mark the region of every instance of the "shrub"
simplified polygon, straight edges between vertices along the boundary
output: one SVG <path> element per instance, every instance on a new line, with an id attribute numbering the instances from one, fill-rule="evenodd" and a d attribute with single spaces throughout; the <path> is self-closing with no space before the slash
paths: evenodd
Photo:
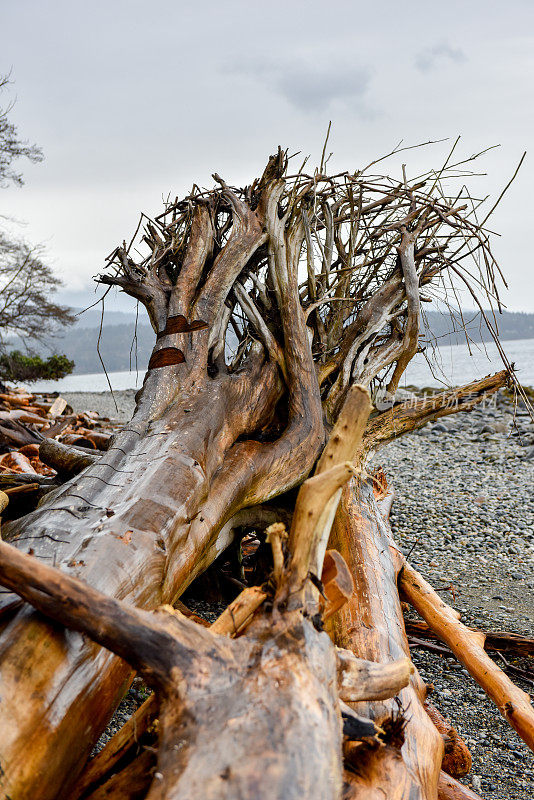
<path id="1" fill-rule="evenodd" d="M 45 359 L 35 355 L 25 355 L 16 349 L 10 353 L 5 353 L 0 356 L 0 379 L 8 381 L 14 381 L 33 382 L 40 379 L 57 380 L 73 372 L 75 364 L 64 355 L 54 354 Z"/>

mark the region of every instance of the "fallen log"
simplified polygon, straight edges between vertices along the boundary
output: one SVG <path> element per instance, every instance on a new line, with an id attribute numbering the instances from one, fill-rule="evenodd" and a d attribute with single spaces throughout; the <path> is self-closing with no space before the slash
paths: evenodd
<path id="1" fill-rule="evenodd" d="M 436 189 L 365 177 L 361 173 L 288 175 L 288 155 L 280 150 L 270 160 L 261 178 L 242 190 L 215 176 L 216 186 L 171 203 L 132 240 L 132 250 L 122 245 L 113 250 L 99 283 L 120 288 L 144 304 L 157 339 L 132 421 L 113 437 L 101 458 L 52 494 L 28 517 L 5 526 L 5 534 L 16 546 L 115 599 L 146 611 L 174 601 L 233 539 L 235 521 L 241 511 L 267 502 L 298 487 L 313 469 L 325 439 L 325 423 L 333 426 L 354 382 L 369 385 L 392 367 L 395 385 L 415 347 L 420 319 L 419 291 L 451 266 L 444 254 L 461 245 L 467 255 L 475 244 L 493 264 L 486 234 L 482 238 L 472 220 Z M 20 800 L 54 800 L 67 792 L 132 676 L 130 666 L 77 634 L 64 632 L 25 606 L 13 613 L 13 596 L 0 596 L 0 648 L 0 760 L 2 793 Z M 285 561 L 272 583 L 287 594 L 277 594 L 273 616 L 300 615 L 304 604 L 319 603 L 319 588 L 296 568 L 310 556 L 311 574 L 317 582 L 327 542 L 319 537 L 316 553 L 306 555 L 307 541 L 288 575 L 295 584 L 289 588 Z M 71 414 L 63 435 L 75 434 L 79 425 L 93 431 L 94 417 Z M 319 524 L 325 534 L 335 503 L 329 500 Z M 430 228 L 440 242 L 439 250 L 425 246 Z M 362 270 L 362 252 L 374 253 Z M 4 423 L 21 436 L 18 422 Z M 490 275 L 488 291 L 494 297 L 496 288 Z M 300 282 L 305 261 L 307 280 Z"/>
<path id="2" fill-rule="evenodd" d="M 175 613 L 138 611 L 105 597 L 77 581 L 15 551 L 9 553 L 0 545 L 2 582 L 48 614 L 115 650 L 156 687 L 160 697 L 160 724 L 162 733 L 158 753 L 158 768 L 148 798 L 248 797 L 291 798 L 311 797 L 325 800 L 338 797 L 341 777 L 341 727 L 335 692 L 336 659 L 333 648 L 299 612 L 291 612 L 275 626 L 270 619 L 255 622 L 255 632 L 232 643 Z M 176 745 L 185 739 L 189 744 L 185 752 Z M 260 677 L 252 665 L 262 663 Z M 258 702 L 264 696 L 270 697 L 269 704 Z M 306 740 L 305 755 L 300 745 Z"/>
<path id="3" fill-rule="evenodd" d="M 497 652 L 508 652 L 520 656 L 530 656 L 534 655 L 534 638 L 526 637 L 512 632 L 502 631 L 485 631 L 478 628 L 471 628 L 471 630 L 484 638 L 484 649 Z M 422 636 L 436 640 L 440 640 L 438 636 L 425 621 L 405 620 L 405 624 L 406 630 L 409 635 Z"/>
<path id="4" fill-rule="evenodd" d="M 532 750 L 534 750 L 534 713 L 529 696 L 513 683 L 486 653 L 484 649 L 484 635 L 467 628 L 459 619 L 460 615 L 443 601 L 421 575 L 414 570 L 409 564 L 405 563 L 399 578 L 400 589 L 408 601 L 449 648 L 495 704 L 502 715 Z"/>
<path id="5" fill-rule="evenodd" d="M 353 469 L 337 463 L 306 482 L 300 492 L 294 526 L 289 537 L 290 557 L 271 612 L 259 613 L 242 637 L 232 640 L 196 624 L 173 609 L 162 608 L 150 614 L 103 595 L 79 581 L 0 542 L 0 581 L 46 614 L 73 629 L 81 631 L 124 658 L 156 688 L 160 701 L 158 762 L 146 800 L 253 797 L 285 800 L 298 799 L 337 800 L 341 791 L 341 715 L 337 686 L 338 659 L 330 639 L 312 624 L 319 607 L 313 592 L 306 592 L 311 567 L 316 568 L 320 542 L 328 537 L 332 519 L 322 520 L 314 500 L 318 494 L 326 504 L 339 489 L 341 468 L 348 479 Z M 366 665 L 346 656 L 339 672 L 343 685 L 359 701 L 375 692 L 384 697 L 385 681 L 377 665 Z M 394 693 L 407 682 L 410 672 L 404 659 L 402 665 L 385 668 Z M 377 730 L 373 723 L 355 716 L 350 730 L 361 725 L 361 737 Z M 300 608 L 286 588 L 299 587 Z M 124 783 L 118 775 L 113 789 L 120 798 Z M 223 618 L 223 625 L 228 631 L 231 615 Z M 296 554 L 308 560 L 302 565 Z M 341 435 L 343 423 L 333 436 Z M 107 796 L 96 791 L 92 797 Z M 232 620 L 230 630 L 238 628 Z"/>
<path id="6" fill-rule="evenodd" d="M 91 465 L 96 464 L 99 460 L 102 454 L 94 454 L 78 447 L 70 446 L 50 438 L 45 438 L 40 445 L 39 450 L 39 456 L 42 462 L 53 468 L 61 475 L 67 477 L 75 476 Z"/>
<path id="7" fill-rule="evenodd" d="M 263 615 L 257 617 L 246 635 L 235 640 L 235 646 L 174 610 L 161 609 L 151 614 L 134 610 L 0 542 L 0 581 L 50 616 L 116 650 L 155 686 L 160 698 L 158 766 L 146 799 L 263 797 L 270 800 L 307 797 L 325 800 L 339 797 L 341 777 L 339 707 L 337 703 L 336 654 L 328 638 L 306 620 L 312 609 L 286 611 L 279 620 Z M 140 761 L 147 765 L 146 753 L 100 788 L 91 793 L 89 797 L 131 797 L 141 779 Z M 359 700 L 369 696 L 374 686 L 381 697 L 384 691 L 384 676 L 380 676 L 378 665 L 359 665 L 348 684 Z M 410 673 L 404 670 L 385 670 L 392 680 L 391 693 L 407 682 Z M 147 721 L 146 707 L 154 703 L 149 700 L 130 726 Z M 328 471 L 321 476 L 335 490 L 339 479 Z M 360 717 L 366 737 L 376 727 Z M 263 696 L 271 698 L 271 703 L 258 702 L 259 687 Z M 282 726 L 274 724 L 280 716 L 288 722 Z M 347 685 L 347 666 L 340 670 Z M 299 745 L 306 740 L 306 752 Z M 312 767 L 308 758 L 315 753 Z M 324 759 L 325 746 L 330 757 Z M 188 747 L 178 746 L 185 740 Z"/>
<path id="8" fill-rule="evenodd" d="M 236 226 L 223 249 L 212 259 L 215 232 L 207 207 L 199 203 L 194 215 L 183 271 L 172 292 L 156 277 L 137 281 L 124 261 L 130 291 L 144 298 L 154 325 L 160 334 L 154 352 L 173 344 L 185 353 L 185 362 L 150 369 L 132 421 L 118 434 L 102 458 L 20 522 L 6 526 L 6 536 L 44 560 L 54 558 L 59 565 L 109 593 L 149 609 L 174 600 L 233 539 L 232 517 L 242 508 L 255 505 L 300 483 L 313 465 L 325 439 L 320 394 L 298 290 L 298 262 L 303 236 L 296 227 L 286 231 L 278 216 L 278 201 L 285 186 L 276 176 L 280 157 L 272 161 L 273 176 L 266 181 L 254 209 L 226 186 L 220 193 Z M 43 800 L 52 800 L 75 777 L 131 679 L 129 666 L 76 636 L 67 637 L 24 608 L 1 632 L 0 688 L 6 701 L 0 705 L 0 764 L 9 764 L 8 791 L 21 797 L 34 797 L 37 780 Z M 277 366 L 266 362 L 262 345 L 252 346 L 235 374 L 222 366 L 213 374 L 211 333 L 217 330 L 233 280 L 268 238 L 286 352 L 288 419 L 280 437 L 264 442 L 248 437 L 269 424 L 282 389 Z M 191 333 L 164 331 L 179 316 L 204 322 Z M 43 692 L 34 692 L 32 662 L 38 665 Z M 22 658 L 28 664 L 22 680 L 17 671 Z"/>

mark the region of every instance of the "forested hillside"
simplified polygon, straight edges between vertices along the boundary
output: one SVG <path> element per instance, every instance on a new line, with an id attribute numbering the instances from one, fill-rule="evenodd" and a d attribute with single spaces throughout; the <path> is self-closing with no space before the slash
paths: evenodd
<path id="1" fill-rule="evenodd" d="M 106 312 L 102 329 L 99 349 L 107 371 L 123 371 L 136 368 L 136 360 L 140 371 L 145 371 L 155 340 L 154 332 L 141 313 L 137 325 L 135 313 L 117 312 Z M 54 340 L 54 351 L 63 353 L 75 362 L 74 374 L 95 373 L 102 369 L 97 349 L 100 327 L 100 311 L 92 310 L 80 316 L 78 322 L 65 335 Z M 454 332 L 449 314 L 434 311 L 425 313 L 425 328 L 427 340 L 436 340 L 437 345 L 450 344 L 460 344 L 465 341 L 465 333 L 460 329 Z M 515 312 L 505 312 L 497 318 L 501 340 L 534 338 L 534 314 Z M 464 319 L 472 341 L 489 341 L 491 337 L 480 316 L 471 311 L 465 311 Z M 37 347 L 40 353 L 47 352 L 45 348 Z"/>

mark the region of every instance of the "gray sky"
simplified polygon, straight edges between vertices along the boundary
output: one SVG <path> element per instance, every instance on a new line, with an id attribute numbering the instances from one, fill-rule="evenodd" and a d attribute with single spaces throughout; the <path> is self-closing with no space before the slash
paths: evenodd
<path id="1" fill-rule="evenodd" d="M 243 185 L 258 175 L 278 144 L 318 158 L 329 119 L 334 123 L 329 145 L 335 154 L 333 167 L 353 169 L 388 151 L 401 139 L 411 143 L 461 135 L 461 153 L 468 155 L 496 142 L 503 146 L 487 155 L 481 165 L 489 177 L 473 179 L 474 193 L 499 192 L 512 173 L 523 151 L 529 149 L 533 133 L 534 7 L 532 0 L 471 0 L 383 2 L 274 0 L 262 4 L 243 0 L 188 2 L 161 0 L 157 3 L 131 1 L 22 0 L 2 4 L 0 72 L 12 69 L 16 104 L 10 116 L 22 135 L 43 146 L 45 163 L 24 167 L 26 186 L 0 191 L 0 210 L 27 222 L 22 231 L 32 242 L 45 242 L 49 260 L 68 285 L 63 300 L 79 305 L 94 297 L 90 279 L 102 266 L 104 257 L 134 229 L 140 209 L 153 214 L 160 210 L 162 195 L 185 193 L 193 181 L 206 186 L 215 170 L 233 184 Z M 533 214 L 534 154 L 529 153 L 518 178 L 494 217 L 492 226 L 503 235 L 494 248 L 511 288 L 502 294 L 511 310 L 534 311 L 534 289 L 531 236 Z M 450 143 L 405 154 L 388 166 L 398 176 L 401 161 L 406 161 L 409 176 L 441 163 Z"/>

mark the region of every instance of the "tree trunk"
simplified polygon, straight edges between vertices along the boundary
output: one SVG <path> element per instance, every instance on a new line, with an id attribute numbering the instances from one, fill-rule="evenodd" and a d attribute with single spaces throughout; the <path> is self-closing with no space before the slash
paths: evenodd
<path id="1" fill-rule="evenodd" d="M 151 614 L 106 596 L 87 585 L 0 542 L 0 582 L 14 590 L 42 612 L 117 653 L 156 687 L 160 702 L 158 764 L 146 800 L 233 800 L 238 797 L 265 800 L 338 800 L 342 784 L 342 726 L 340 700 L 348 693 L 357 700 L 389 696 L 407 683 L 410 672 L 406 658 L 384 669 L 344 653 L 339 655 L 327 634 L 320 630 L 318 593 L 308 578 L 322 569 L 321 543 L 328 540 L 335 506 L 327 516 L 322 513 L 354 470 L 347 460 L 359 445 L 369 409 L 367 393 L 355 388 L 356 405 L 348 402 L 315 474 L 300 490 L 288 542 L 287 567 L 282 563 L 271 607 L 260 611 L 243 636 L 232 641 L 213 632 L 225 627 L 224 619 L 210 631 L 167 606 Z M 347 433 L 350 411 L 359 406 L 364 416 L 354 438 Z M 353 717 L 352 740 L 359 725 L 367 737 L 376 730 L 369 720 Z M 245 607 L 245 619 L 258 601 L 247 594 L 239 605 Z M 121 797 L 123 781 L 116 779 L 115 790 Z M 126 774 L 137 781 L 136 764 Z"/>
<path id="2" fill-rule="evenodd" d="M 269 414 L 277 390 L 271 374 L 271 386 L 258 380 L 247 385 L 243 380 L 210 381 L 181 392 L 177 402 L 156 410 L 143 399 L 132 421 L 98 463 L 70 482 L 23 522 L 4 526 L 3 535 L 22 548 L 57 564 L 105 592 L 147 609 L 174 600 L 231 540 L 231 530 L 219 531 L 238 508 L 243 485 L 229 484 L 225 490 L 209 491 L 237 436 L 262 424 L 262 412 Z M 30 797 L 38 779 L 43 799 L 56 797 L 64 783 L 65 767 L 72 773 L 92 747 L 126 687 L 131 671 L 122 661 L 100 651 L 79 636 L 54 629 L 26 607 L 4 626 L 0 643 L 0 675 L 2 699 L 0 706 L 0 761 L 10 782 L 1 788 L 12 797 Z M 154 397 L 166 388 L 155 384 Z M 20 663 L 25 663 L 24 674 L 19 674 Z M 35 686 L 36 671 L 39 677 L 38 692 Z"/>
<path id="3" fill-rule="evenodd" d="M 18 547 L 57 564 L 104 592 L 146 609 L 174 600 L 232 539 L 232 517 L 243 507 L 254 505 L 295 485 L 310 471 L 324 438 L 320 400 L 305 322 L 296 292 L 289 292 L 280 299 L 282 324 L 286 337 L 286 371 L 289 383 L 287 423 L 280 440 L 263 442 L 253 437 L 271 421 L 282 388 L 276 366 L 265 359 L 262 345 L 252 347 L 239 372 L 208 368 L 210 333 L 226 297 L 224 281 L 237 273 L 265 239 L 266 210 L 252 211 L 229 192 L 237 228 L 215 260 L 199 297 L 194 298 L 195 281 L 202 272 L 212 243 L 210 217 L 204 206 L 198 206 L 188 247 L 188 268 L 171 292 L 155 286 L 146 302 L 159 336 L 133 419 L 112 443 L 101 459 L 51 496 L 44 505 L 22 521 L 6 526 L 5 533 Z M 65 786 L 65 775 L 74 778 L 124 691 L 131 672 L 124 664 L 76 636 L 52 628 L 26 607 L 5 624 L 0 639 L 0 688 L 4 701 L 0 706 L 0 761 L 4 794 L 19 798 L 34 797 L 37 784 L 44 800 L 56 797 Z M 282 283 L 291 265 L 283 247 L 275 271 Z M 270 214 L 276 238 L 276 204 Z M 146 279 L 138 290 L 147 291 Z M 280 191 L 276 181 L 269 190 Z"/>

